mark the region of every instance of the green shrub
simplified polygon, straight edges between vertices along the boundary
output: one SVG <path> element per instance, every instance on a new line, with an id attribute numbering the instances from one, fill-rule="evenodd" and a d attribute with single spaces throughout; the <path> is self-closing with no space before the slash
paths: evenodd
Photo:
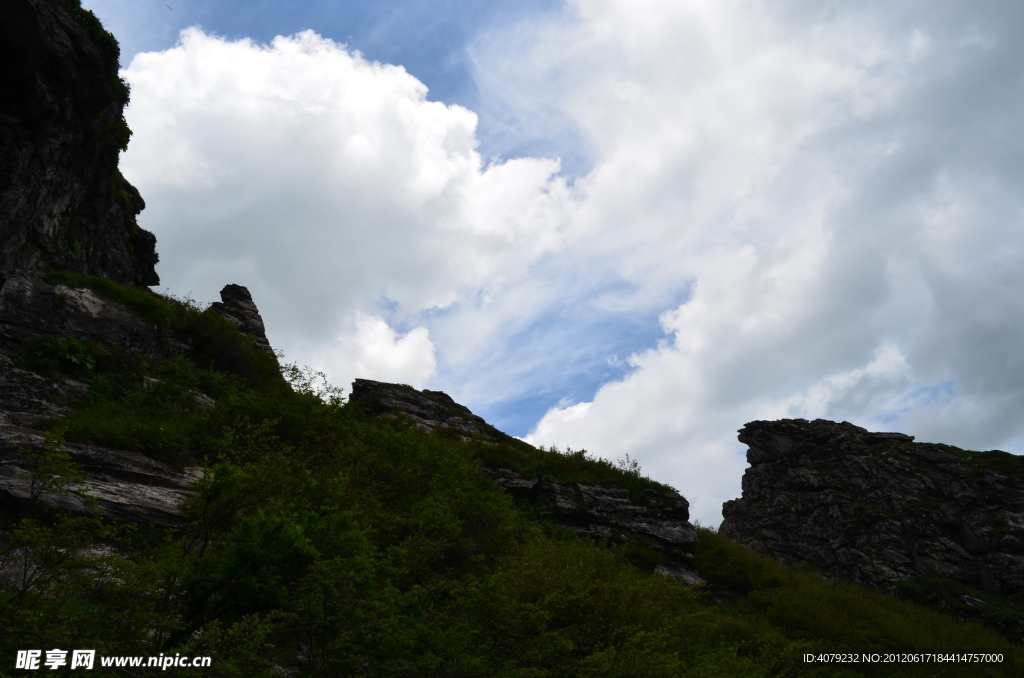
<path id="1" fill-rule="evenodd" d="M 93 374 L 98 362 L 111 354 L 108 350 L 98 343 L 89 340 L 47 335 L 31 339 L 23 344 L 15 358 L 16 365 L 56 381 L 66 375 L 78 378 L 89 378 Z"/>
<path id="2" fill-rule="evenodd" d="M 737 609 L 743 613 L 761 615 L 777 627 L 787 629 L 798 637 L 826 642 L 831 652 L 934 652 L 940 649 L 966 651 L 998 651 L 1017 663 L 1024 662 L 1024 651 L 978 623 L 964 623 L 951 616 L 913 605 L 881 592 L 847 583 L 830 584 L 820 575 L 796 570 L 744 547 L 708 529 L 699 528 L 694 565 L 711 584 L 739 594 Z M 932 675 L 963 675 L 963 665 L 906 668 L 906 675 L 917 675 L 914 671 L 933 671 Z M 987 665 L 972 675 L 1006 675 L 1006 666 Z"/>
<path id="3" fill-rule="evenodd" d="M 642 501 L 644 489 L 663 490 L 671 488 L 642 474 L 638 461 L 627 456 L 617 463 L 601 458 L 591 456 L 586 450 L 566 450 L 535 448 L 522 441 L 513 439 L 496 445 L 474 440 L 467 445 L 470 453 L 489 468 L 508 468 L 527 478 L 535 478 L 540 475 L 560 484 L 578 483 L 602 486 L 615 485 L 629 489 L 634 499 Z"/>

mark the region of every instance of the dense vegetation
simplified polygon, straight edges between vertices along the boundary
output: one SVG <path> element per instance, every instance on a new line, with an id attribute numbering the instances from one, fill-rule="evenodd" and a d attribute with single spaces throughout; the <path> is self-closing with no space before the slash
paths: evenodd
<path id="1" fill-rule="evenodd" d="M 57 274 L 61 282 L 91 287 L 195 347 L 190 355 L 158 361 L 70 337 L 43 337 L 24 346 L 18 364 L 51 377 L 72 376 L 91 382 L 90 394 L 72 404 L 72 416 L 48 422 L 54 445 L 39 456 L 38 479 L 50 489 L 71 491 L 78 473 L 59 450 L 62 438 L 137 450 L 170 464 L 206 466 L 187 526 L 179 530 L 110 524 L 97 515 L 70 517 L 49 509 L 39 497 L 35 511 L 12 527 L 0 549 L 0 563 L 23 574 L 0 584 L 0 674 L 11 669 L 15 650 L 27 647 L 94 648 L 101 655 L 211 655 L 212 669 L 167 669 L 162 675 L 261 676 L 673 676 L 1011 675 L 1024 661 L 1022 650 L 985 629 L 852 585 L 831 585 L 743 548 L 710 530 L 700 529 L 694 562 L 711 586 L 691 588 L 635 565 L 623 546 L 586 541 L 501 492 L 479 468 L 504 465 L 564 482 L 590 480 L 639 487 L 655 485 L 634 464 L 614 465 L 580 452 L 536 450 L 514 440 L 498 445 L 424 433 L 395 421 L 372 420 L 316 375 L 290 366 L 281 369 L 219 315 L 190 304 L 116 286 L 106 280 Z M 870 666 L 803 663 L 803 653 L 964 651 L 983 649 L 1004 653 L 1003 665 Z"/>

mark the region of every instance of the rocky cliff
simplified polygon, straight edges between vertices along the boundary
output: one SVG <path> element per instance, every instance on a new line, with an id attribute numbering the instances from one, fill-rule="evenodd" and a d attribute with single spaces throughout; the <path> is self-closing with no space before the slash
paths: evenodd
<path id="1" fill-rule="evenodd" d="M 742 498 L 724 503 L 721 533 L 788 562 L 801 562 L 858 582 L 890 591 L 899 584 L 921 578 L 939 578 L 1010 597 L 1024 592 L 1024 459 L 1001 451 L 967 452 L 944 444 L 915 443 L 913 437 L 897 433 L 873 433 L 852 424 L 796 419 L 750 422 L 740 430 L 739 440 L 749 446 Z M 1011 636 L 1024 632 L 1014 621 Z"/>
<path id="2" fill-rule="evenodd" d="M 82 9 L 76 0 L 4 0 L 0 5 L 0 162 L 0 271 L 64 269 L 107 277 L 127 285 L 157 285 L 155 236 L 139 227 L 135 217 L 145 207 L 141 196 L 118 170 L 118 155 L 127 145 L 130 133 L 122 114 L 128 99 L 128 85 L 118 76 L 118 44 L 90 11 Z"/>
<path id="3" fill-rule="evenodd" d="M 156 358 L 165 358 L 185 352 L 189 347 L 176 341 L 169 341 L 154 324 L 142 320 L 122 305 L 106 300 L 91 290 L 60 284 L 51 284 L 39 273 L 20 272 L 12 274 L 0 274 L 0 352 L 12 353 L 28 340 L 46 335 L 75 337 L 117 347 Z"/>
<path id="4" fill-rule="evenodd" d="M 204 349 L 193 336 L 144 320 L 125 305 L 109 300 L 89 289 L 49 282 L 37 272 L 0 276 L 0 529 L 33 505 L 32 472 L 37 467 L 33 455 L 46 449 L 48 441 L 37 427 L 39 419 L 59 419 L 72 413 L 68 406 L 88 394 L 93 383 L 64 376 L 55 381 L 16 366 L 7 354 L 14 355 L 29 342 L 47 337 L 69 338 L 68 351 L 86 346 L 78 341 L 133 354 L 154 362 L 181 355 L 199 360 Z M 87 475 L 78 488 L 98 499 L 97 509 L 113 520 L 175 526 L 184 523 L 183 504 L 197 495 L 189 486 L 201 473 L 201 469 L 176 469 L 130 450 L 117 450 L 95 445 L 69 444 L 61 446 Z M 230 321 L 230 325 L 250 337 L 255 350 L 274 357 L 274 352 L 262 330 L 262 319 L 246 288 L 228 284 L 216 309 Z M 92 509 L 74 496 L 46 495 L 43 499 L 76 514 Z M 214 402 L 199 392 L 191 396 L 202 408 L 214 407 Z M 142 387 L 156 380 L 143 378 Z"/>

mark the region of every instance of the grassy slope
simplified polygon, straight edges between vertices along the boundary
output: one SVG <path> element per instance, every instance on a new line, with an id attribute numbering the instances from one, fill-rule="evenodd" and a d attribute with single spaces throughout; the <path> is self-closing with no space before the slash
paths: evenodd
<path id="1" fill-rule="evenodd" d="M 181 532 L 112 526 L 97 518 L 70 519 L 42 512 L 11 531 L 0 558 L 27 555 L 40 566 L 36 579 L 0 584 L 0 675 L 12 667 L 15 650 L 29 647 L 96 648 L 101 655 L 212 654 L 214 667 L 203 675 L 270 676 L 274 665 L 312 676 L 506 676 L 1015 675 L 1008 665 L 842 666 L 802 663 L 803 653 L 992 649 L 1024 666 L 1021 650 L 986 630 L 853 585 L 833 586 L 744 549 L 711 531 L 700 529 L 694 564 L 730 602 L 718 605 L 708 590 L 691 588 L 631 566 L 618 547 L 584 541 L 505 496 L 479 469 L 484 463 L 551 475 L 563 481 L 586 479 L 644 486 L 640 473 L 571 453 L 531 450 L 520 444 L 469 443 L 367 418 L 300 370 L 285 370 L 295 389 L 287 388 L 249 343 L 208 311 L 96 280 L 64 276 L 63 282 L 89 286 L 197 345 L 196 356 L 157 363 L 107 348 L 44 339 L 25 348 L 21 364 L 48 374 L 70 373 L 92 380 L 92 393 L 74 406 L 71 418 L 49 424 L 67 438 L 135 449 L 175 464 L 204 463 L 210 470 L 191 509 L 192 522 Z M 195 391 L 216 399 L 211 410 L 196 405 Z M 82 549 L 95 544 L 114 546 L 103 555 Z M 143 389 L 144 375 L 161 381 Z"/>

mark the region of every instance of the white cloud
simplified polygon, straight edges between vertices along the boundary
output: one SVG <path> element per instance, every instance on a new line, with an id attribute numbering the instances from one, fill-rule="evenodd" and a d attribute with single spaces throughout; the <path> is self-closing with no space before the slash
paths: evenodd
<path id="1" fill-rule="evenodd" d="M 745 462 L 734 432 L 750 419 L 795 416 L 838 418 L 970 447 L 1022 450 L 1024 393 L 1024 249 L 1022 243 L 1024 166 L 1023 7 L 1015 3 L 851 3 L 607 0 L 571 3 L 565 13 L 483 36 L 472 44 L 482 100 L 534 135 L 579 133 L 594 167 L 571 186 L 558 176 L 558 160 L 526 157 L 486 166 L 476 151 L 476 114 L 425 99 L 425 87 L 399 67 L 371 63 L 309 32 L 261 46 L 187 31 L 175 50 L 138 56 L 127 73 L 134 89 L 129 121 L 136 134 L 123 166 L 150 204 L 142 219 L 159 237 L 164 282 L 207 299 L 227 281 L 250 285 L 275 345 L 337 374 L 441 385 L 473 406 L 565 382 L 564 372 L 607 345 L 589 332 L 599 318 L 660 317 L 663 339 L 629 356 L 632 372 L 579 403 L 563 402 L 538 423 L 529 440 L 639 459 L 648 473 L 683 490 L 699 520 L 716 523 L 722 501 L 737 496 Z M 611 354 L 594 356 L 593 364 L 622 364 Z"/>
<path id="2" fill-rule="evenodd" d="M 692 502 L 695 516 L 716 523 L 721 501 L 736 496 L 744 463 L 733 431 L 754 418 L 827 416 L 976 448 L 1011 442 L 1024 432 L 1018 413 L 1024 404 L 1024 359 L 1017 347 L 1024 330 L 1021 296 L 1024 213 L 1019 195 L 1023 123 L 1007 115 L 1024 103 L 1019 54 L 1005 50 L 1022 26 L 1020 9 L 1000 2 L 984 10 L 946 4 L 932 14 L 915 3 L 839 5 L 820 11 L 805 3 L 673 2 L 609 2 L 572 4 L 576 14 L 531 44 L 524 63 L 547 65 L 540 76 L 572 85 L 559 95 L 560 109 L 582 126 L 601 150 L 595 170 L 578 184 L 589 242 L 574 251 L 617 253 L 609 268 L 650 293 L 693 281 L 690 299 L 661 316 L 667 340 L 632 357 L 634 373 L 601 389 L 592 401 L 551 410 L 528 437 L 532 443 L 583 446 L 600 455 L 637 457 L 652 476 L 674 482 Z"/>
<path id="3" fill-rule="evenodd" d="M 358 314 L 349 323 L 348 332 L 337 337 L 334 342 L 321 348 L 321 353 L 315 359 L 316 367 L 332 375 L 342 383 L 348 384 L 357 377 L 389 382 L 406 383 L 417 388 L 423 388 L 436 371 L 435 349 L 431 342 L 428 330 L 422 327 L 415 328 L 401 336 L 381 317 Z"/>
<path id="4" fill-rule="evenodd" d="M 164 52 L 137 54 L 126 74 L 134 90 L 127 118 L 136 136 L 122 163 L 123 171 L 145 196 L 149 206 L 139 221 L 158 236 L 162 282 L 172 290 L 211 300 L 226 281 L 248 285 L 268 322 L 268 337 L 292 359 L 308 362 L 320 359 L 339 334 L 352 334 L 351 317 L 385 314 L 400 325 L 420 324 L 420 311 L 448 307 L 519 274 L 539 257 L 557 250 L 570 191 L 556 174 L 557 160 L 523 158 L 485 167 L 475 149 L 476 115 L 464 108 L 426 101 L 426 87 L 400 67 L 370 62 L 309 31 L 262 46 L 247 40 L 226 40 L 192 28 L 182 32 L 179 46 Z M 366 366 L 404 381 L 419 382 L 430 373 L 422 360 L 379 363 L 367 358 Z M 427 335 L 415 330 L 405 338 L 419 347 Z"/>

